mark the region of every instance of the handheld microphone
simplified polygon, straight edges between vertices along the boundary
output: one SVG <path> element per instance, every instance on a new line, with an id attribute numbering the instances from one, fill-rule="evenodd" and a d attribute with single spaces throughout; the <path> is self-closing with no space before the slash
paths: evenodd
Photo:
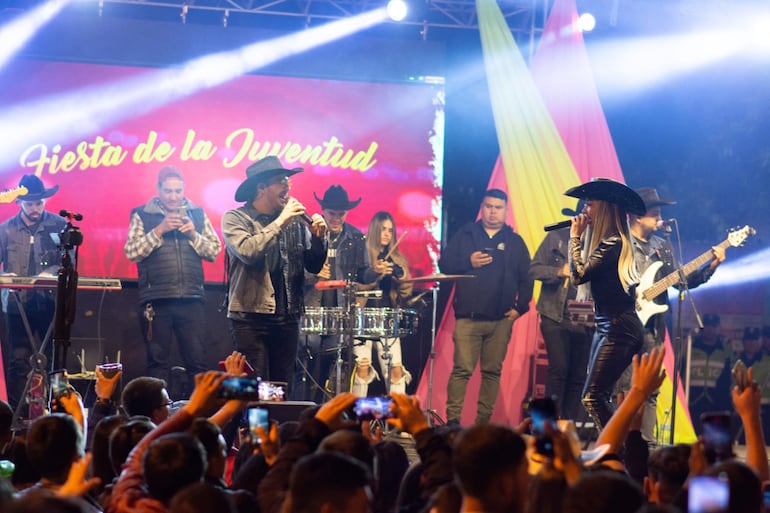
<path id="1" fill-rule="evenodd" d="M 544 231 L 547 232 L 571 227 L 571 219 L 570 219 L 544 226 Z"/>
<path id="2" fill-rule="evenodd" d="M 82 214 L 68 211 L 63 209 L 59 211 L 59 215 L 68 219 L 71 221 L 72 220 L 81 221 L 83 218 Z"/>
<path id="3" fill-rule="evenodd" d="M 302 213 L 299 217 L 309 225 L 313 225 L 313 221 L 311 217 L 306 213 Z"/>
<path id="4" fill-rule="evenodd" d="M 669 218 L 671 219 L 664 220 L 660 220 L 656 222 L 656 229 L 658 229 L 666 227 L 668 228 L 670 224 L 675 223 L 677 222 L 676 218 Z"/>

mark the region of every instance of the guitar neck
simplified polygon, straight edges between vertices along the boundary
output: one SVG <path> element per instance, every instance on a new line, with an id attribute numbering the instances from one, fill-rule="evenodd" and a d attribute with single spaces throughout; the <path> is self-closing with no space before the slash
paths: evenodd
<path id="1" fill-rule="evenodd" d="M 655 283 L 649 288 L 643 292 L 644 297 L 650 301 L 680 281 L 680 276 L 679 271 L 674 271 Z M 681 271 L 686 279 L 691 274 L 713 258 L 712 249 L 706 251 L 693 260 L 682 266 Z M 726 248 L 731 244 L 728 239 L 717 245 L 717 247 Z"/>

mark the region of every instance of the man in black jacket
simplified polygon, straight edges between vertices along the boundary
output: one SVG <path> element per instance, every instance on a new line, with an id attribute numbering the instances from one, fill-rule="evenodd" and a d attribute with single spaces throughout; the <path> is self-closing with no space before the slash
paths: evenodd
<path id="1" fill-rule="evenodd" d="M 507 208 L 507 195 L 499 189 L 489 189 L 484 195 L 481 206 L 481 219 L 463 226 L 450 240 L 442 254 L 439 264 L 441 271 L 447 274 L 472 274 L 476 279 L 460 280 L 457 284 L 453 303 L 456 321 L 453 337 L 455 345 L 453 369 L 449 379 L 447 402 L 447 421 L 459 421 L 469 379 L 477 362 L 480 362 L 482 380 L 479 394 L 476 424 L 490 421 L 499 390 L 501 372 L 514 321 L 528 311 L 534 283 L 529 277 L 530 254 L 522 238 L 505 223 Z"/>

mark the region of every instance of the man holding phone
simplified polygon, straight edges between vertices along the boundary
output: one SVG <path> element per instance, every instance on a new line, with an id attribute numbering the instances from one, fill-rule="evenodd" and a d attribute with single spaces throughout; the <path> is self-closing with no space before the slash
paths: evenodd
<path id="1" fill-rule="evenodd" d="M 214 262 L 221 250 L 221 242 L 203 209 L 189 201 L 184 195 L 184 179 L 181 169 L 168 165 L 158 172 L 157 195 L 132 211 L 128 236 L 124 251 L 128 259 L 138 265 L 139 317 L 141 330 L 146 344 L 147 374 L 168 381 L 171 365 L 169 358 L 172 336 L 176 337 L 190 384 L 194 383 L 194 375 L 206 370 L 204 357 L 205 315 L 204 307 L 205 293 L 202 261 Z"/>
<path id="2" fill-rule="evenodd" d="M 450 239 L 439 261 L 441 271 L 448 274 L 472 274 L 476 279 L 459 281 L 456 286 L 453 305 L 456 319 L 454 334 L 454 364 L 448 383 L 446 412 L 448 422 L 459 422 L 465 398 L 467 385 L 476 363 L 480 362 L 482 380 L 479 394 L 476 423 L 487 423 L 491 418 L 499 390 L 501 373 L 514 321 L 528 311 L 533 289 L 533 281 L 529 276 L 530 254 L 522 238 L 505 223 L 507 212 L 507 194 L 499 189 L 486 190 L 482 200 L 480 220 L 466 224 Z"/>

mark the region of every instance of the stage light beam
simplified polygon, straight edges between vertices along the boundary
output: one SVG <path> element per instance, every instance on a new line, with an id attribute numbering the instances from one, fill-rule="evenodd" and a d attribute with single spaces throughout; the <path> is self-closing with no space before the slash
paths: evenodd
<path id="1" fill-rule="evenodd" d="M 10 58 L 18 52 L 42 27 L 62 10 L 64 6 L 70 2 L 70 0 L 50 0 L 21 15 L 1 28 L 0 29 L 0 69 L 4 66 Z"/>
<path id="2" fill-rule="evenodd" d="M 270 40 L 254 43 L 232 51 L 215 53 L 195 59 L 178 67 L 149 72 L 107 84 L 101 84 L 32 101 L 6 109 L 0 121 L 0 133 L 4 134 L 4 151 L 0 153 L 0 169 L 19 165 L 18 160 L 34 146 L 42 143 L 65 145 L 94 134 L 125 119 L 134 118 L 201 90 L 216 86 L 285 58 L 345 37 L 386 21 L 388 17 L 385 7 Z M 29 123 L 30 118 L 40 122 Z"/>

